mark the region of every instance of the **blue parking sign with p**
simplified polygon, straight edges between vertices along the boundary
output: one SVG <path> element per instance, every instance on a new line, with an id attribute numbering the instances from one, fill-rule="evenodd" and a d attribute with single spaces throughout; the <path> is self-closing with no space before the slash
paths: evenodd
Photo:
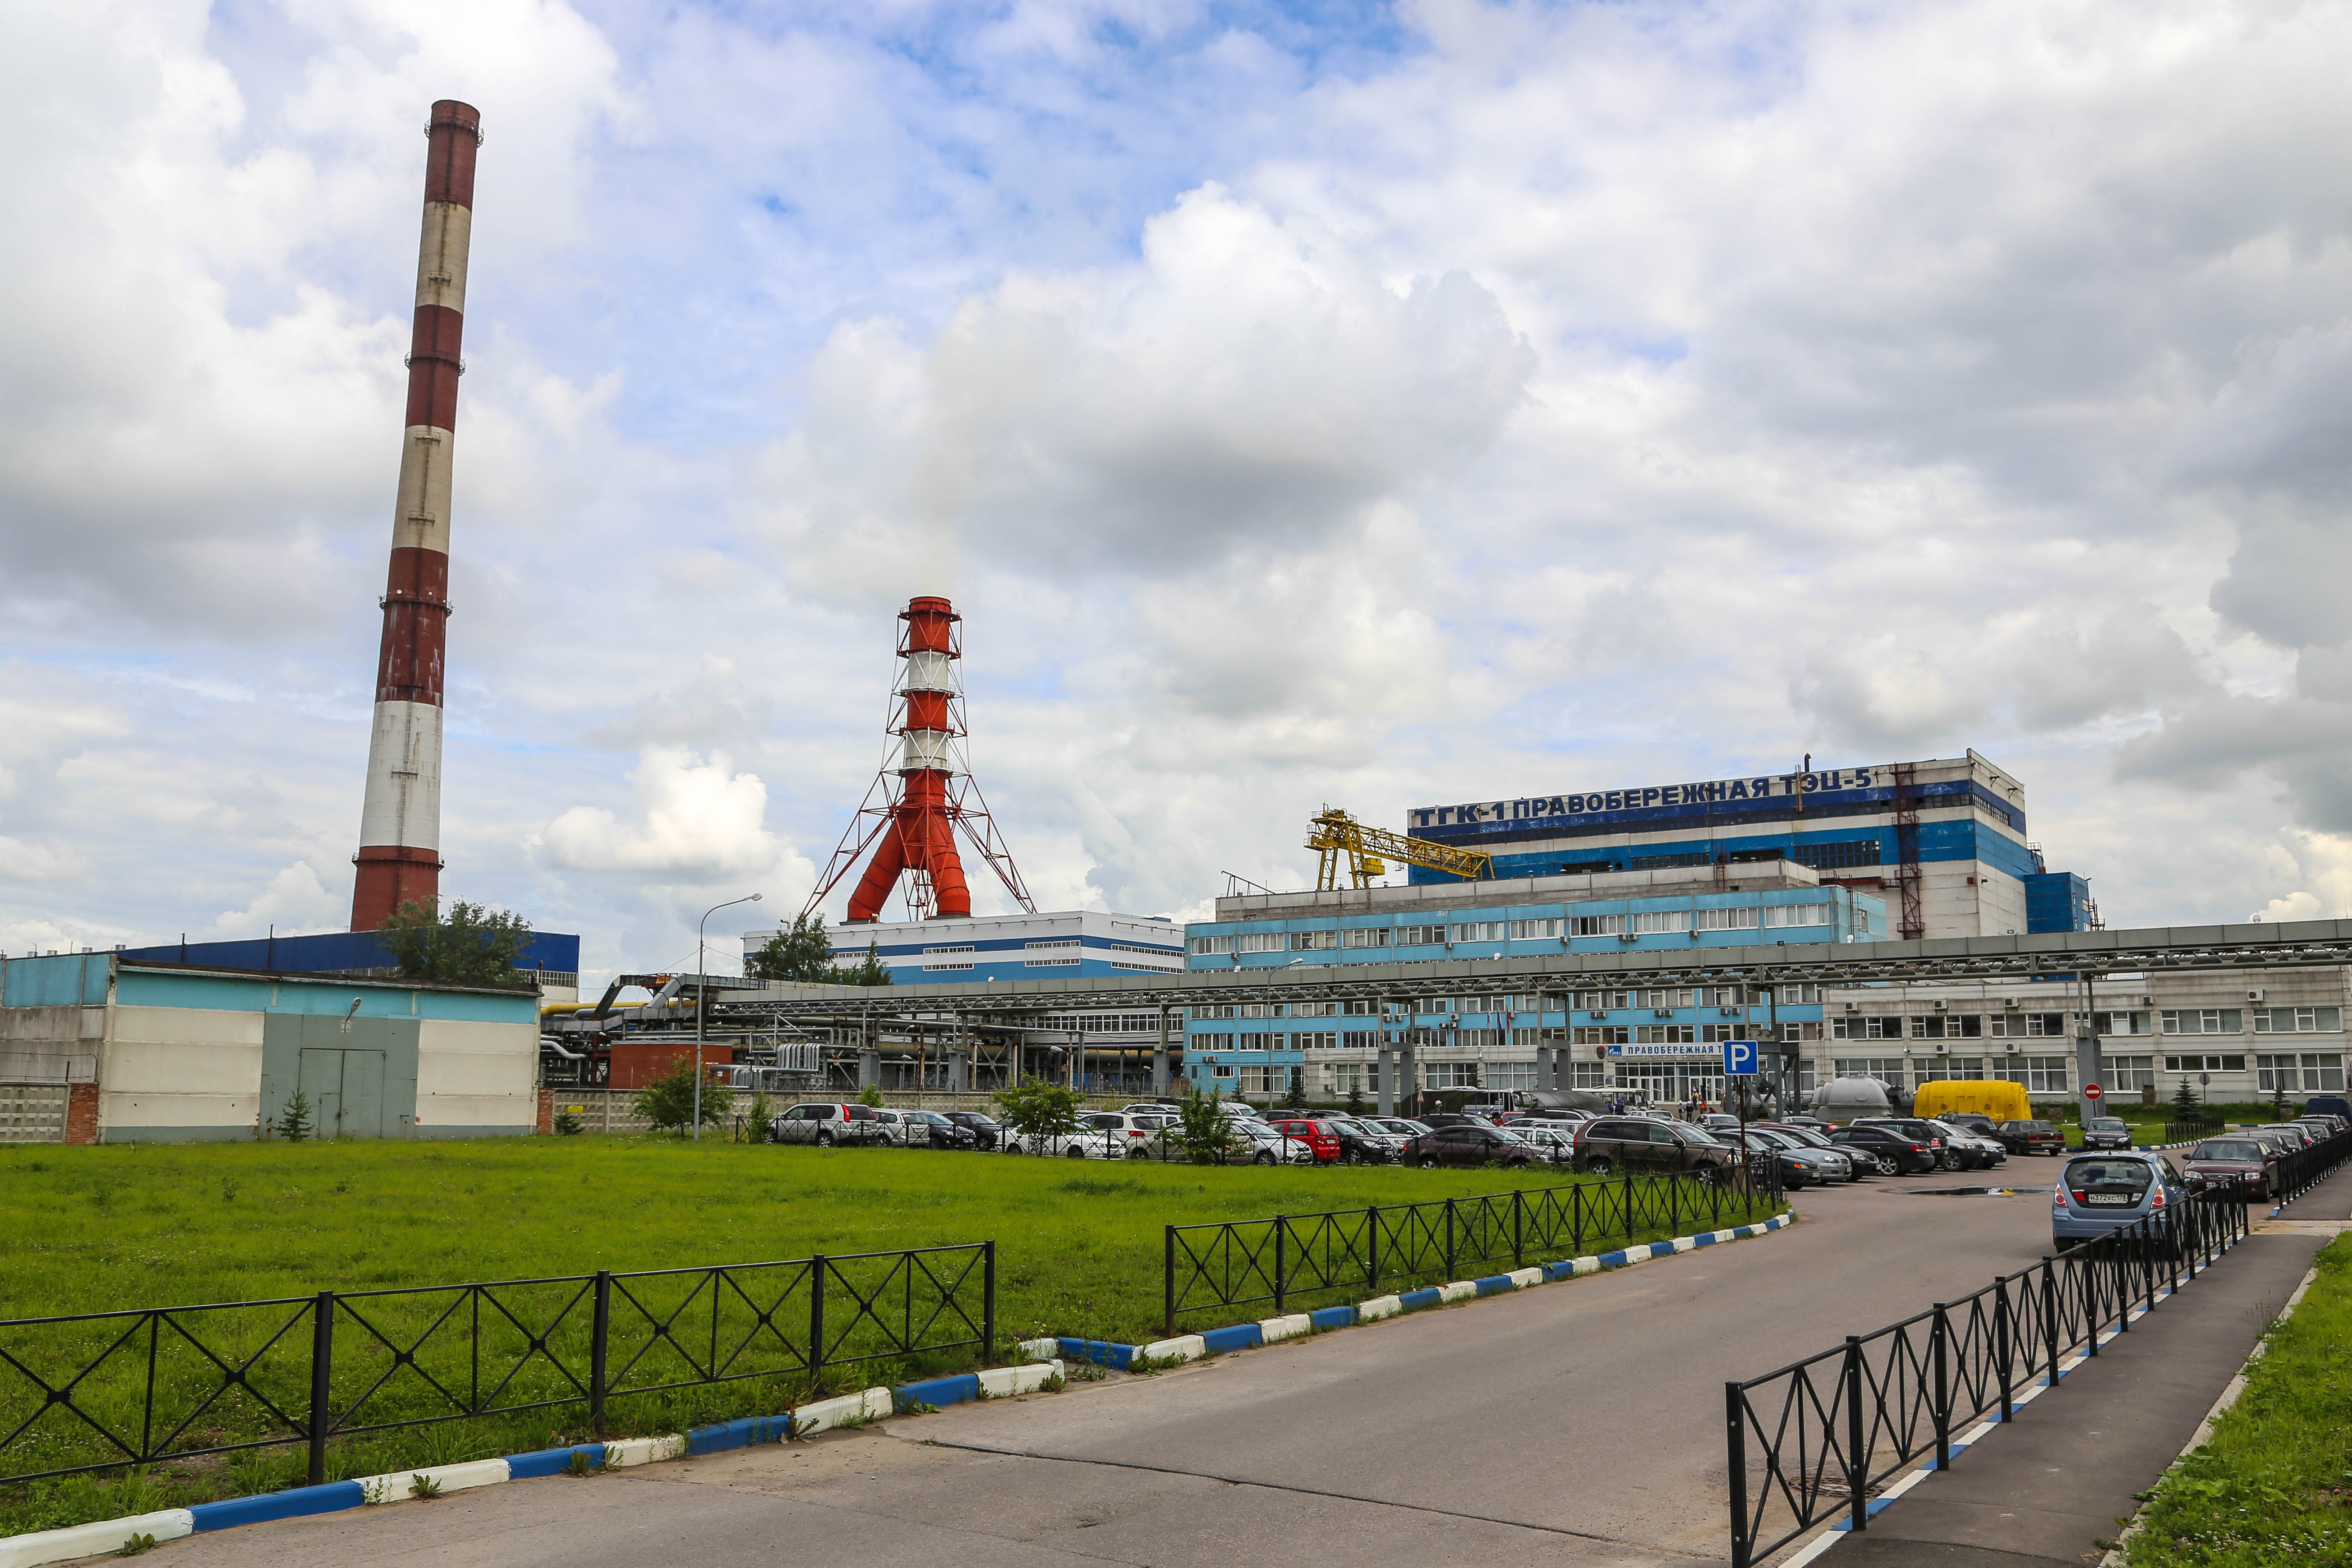
<path id="1" fill-rule="evenodd" d="M 1724 1075 L 1728 1076 L 1755 1076 L 1758 1070 L 1758 1047 L 1756 1042 L 1734 1040 L 1724 1043 Z"/>

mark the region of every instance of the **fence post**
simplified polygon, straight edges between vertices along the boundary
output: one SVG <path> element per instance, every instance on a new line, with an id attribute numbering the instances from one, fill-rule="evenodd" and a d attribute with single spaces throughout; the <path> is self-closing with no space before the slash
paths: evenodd
<path id="1" fill-rule="evenodd" d="M 1370 1277 L 1367 1287 L 1377 1291 L 1381 1272 L 1379 1211 L 1377 1205 L 1367 1208 L 1369 1244 L 1369 1262 Z"/>
<path id="2" fill-rule="evenodd" d="M 1934 1384 L 1933 1404 L 1937 1442 L 1936 1467 L 1938 1470 L 1949 1469 L 1950 1464 L 1951 1410 L 1952 1401 L 1948 1372 L 1949 1318 L 1948 1303 L 1935 1303 L 1931 1343 Z"/>
<path id="3" fill-rule="evenodd" d="M 1582 1194 L 1587 1189 L 1581 1184 L 1571 1186 L 1571 1258 L 1583 1257 L 1584 1224 Z"/>
<path id="4" fill-rule="evenodd" d="M 983 1242 L 983 1289 L 982 1366 L 993 1363 L 995 1317 L 996 1250 L 994 1239 Z"/>
<path id="5" fill-rule="evenodd" d="M 2099 1352 L 2099 1328 L 2101 1318 L 2099 1279 L 2098 1272 L 2095 1262 L 2077 1270 L 2081 1279 L 2084 1314 L 2088 1327 L 2086 1354 L 2095 1357 Z"/>
<path id="6" fill-rule="evenodd" d="M 308 1484 L 315 1486 L 325 1483 L 327 1437 L 331 1426 L 331 1381 L 332 1331 L 336 1300 L 333 1291 L 320 1291 L 314 1300 L 310 1389 L 308 1438 Z"/>
<path id="7" fill-rule="evenodd" d="M 1524 1225 L 1525 1202 L 1523 1190 L 1515 1188 L 1513 1194 L 1514 1219 L 1514 1269 L 1525 1268 Z"/>
<path id="8" fill-rule="evenodd" d="M 1170 1225 L 1165 1227 L 1163 1275 L 1163 1338 L 1173 1338 L 1175 1334 L 1176 1287 L 1174 1277 L 1176 1258 L 1176 1226 Z"/>
<path id="9" fill-rule="evenodd" d="M 1444 1201 L 1444 1220 L 1445 1275 L 1449 1283 L 1455 1274 L 1455 1252 L 1454 1200 L 1450 1197 Z"/>
<path id="10" fill-rule="evenodd" d="M 2014 1329 L 2009 1298 L 2007 1279 L 2000 1278 L 1995 1280 L 1995 1360 L 2000 1393 L 2000 1420 L 2011 1422 L 2013 1413 L 2013 1350 L 2011 1341 Z"/>
<path id="11" fill-rule="evenodd" d="M 2141 1247 L 2141 1268 L 2147 1310 L 2152 1311 L 2157 1302 L 2157 1274 L 2155 1250 L 2157 1244 L 2157 1229 L 2151 1218 L 2138 1221 L 2144 1231 Z"/>
<path id="12" fill-rule="evenodd" d="M 1624 1174 L 1622 1184 L 1623 1218 L 1624 1222 L 1622 1234 L 1625 1240 L 1630 1241 L 1633 1236 L 1634 1227 L 1634 1216 L 1633 1213 L 1634 1194 L 1633 1173 L 1630 1169 Z"/>
<path id="13" fill-rule="evenodd" d="M 1727 1427 L 1728 1489 L 1731 1513 L 1731 1568 L 1749 1568 L 1751 1552 L 1746 1507 L 1746 1489 L 1744 1398 L 1740 1384 L 1733 1381 L 1725 1383 Z"/>
<path id="14" fill-rule="evenodd" d="M 2059 1381 L 2059 1332 L 2057 1320 L 2057 1300 L 2053 1259 L 2046 1254 L 2042 1260 L 2044 1335 L 2047 1356 L 2047 1385 L 2054 1390 Z"/>
<path id="15" fill-rule="evenodd" d="M 1860 1336 L 1849 1335 L 1846 1339 L 1847 1352 L 1844 1377 L 1848 1421 L 1846 1479 L 1850 1497 L 1850 1525 L 1852 1531 L 1866 1531 L 1868 1515 L 1867 1500 L 1868 1459 L 1864 1446 L 1864 1421 L 1862 1408 L 1863 1371 Z"/>
<path id="16" fill-rule="evenodd" d="M 1285 1216 L 1278 1214 L 1274 1217 L 1275 1264 L 1274 1298 L 1275 1312 L 1277 1317 L 1284 1314 L 1286 1291 L 1286 1226 Z"/>
<path id="17" fill-rule="evenodd" d="M 827 1263 L 823 1254 L 812 1258 L 811 1333 L 808 1361 L 810 1387 L 813 1394 L 822 1396 L 822 1367 L 824 1352 L 824 1289 Z"/>
<path id="18" fill-rule="evenodd" d="M 611 1272 L 600 1269 L 595 1278 L 593 1298 L 591 1363 L 589 1393 L 591 1430 L 601 1436 L 604 1430 L 607 1381 L 611 1287 Z"/>
<path id="19" fill-rule="evenodd" d="M 1678 1200 L 1681 1179 L 1679 1173 L 1669 1173 L 1667 1180 L 1668 1204 L 1668 1232 L 1670 1237 L 1679 1234 Z"/>

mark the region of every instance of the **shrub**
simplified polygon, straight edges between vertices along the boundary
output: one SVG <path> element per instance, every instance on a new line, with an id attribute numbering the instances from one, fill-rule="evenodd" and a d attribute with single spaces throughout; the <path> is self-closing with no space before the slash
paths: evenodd
<path id="1" fill-rule="evenodd" d="M 755 1093 L 748 1110 L 746 1122 L 747 1132 L 751 1142 L 763 1142 L 767 1141 L 775 1115 L 773 1102 L 764 1089 Z"/>
<path id="2" fill-rule="evenodd" d="M 1188 1081 L 1179 1110 L 1179 1138 L 1190 1162 L 1196 1164 L 1220 1163 L 1235 1145 L 1239 1136 L 1221 1106 L 1219 1095 L 1213 1088 L 1208 1095 L 1201 1095 Z"/>
<path id="3" fill-rule="evenodd" d="M 1002 1111 L 1004 1126 L 1017 1133 L 1032 1138 L 1075 1132 L 1079 1130 L 1078 1109 L 1083 1099 L 1076 1090 L 1049 1083 L 1033 1075 L 1008 1089 L 998 1092 L 992 1097 Z"/>
<path id="4" fill-rule="evenodd" d="M 696 1095 L 696 1066 L 692 1058 L 683 1058 L 637 1093 L 634 1107 L 657 1130 L 684 1131 L 693 1123 Z M 703 1122 L 723 1124 L 732 1107 L 732 1091 L 705 1083 L 700 1089 L 700 1104 Z"/>
<path id="5" fill-rule="evenodd" d="M 306 1095 L 298 1088 L 283 1105 L 277 1122 L 277 1133 L 287 1142 L 299 1143 L 311 1136 L 313 1110 Z"/>

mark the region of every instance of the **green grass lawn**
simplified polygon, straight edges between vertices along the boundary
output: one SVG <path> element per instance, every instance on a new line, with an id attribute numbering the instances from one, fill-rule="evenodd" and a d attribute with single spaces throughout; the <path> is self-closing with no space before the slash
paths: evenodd
<path id="1" fill-rule="evenodd" d="M 2172 1468 L 2158 1486 L 2128 1551 L 2132 1568 L 2260 1568 L 2352 1563 L 2352 1363 L 2345 1353 L 2352 1339 L 2352 1236 L 2335 1240 L 2318 1256 L 2319 1277 L 2294 1316 L 2271 1336 L 2270 1347 L 2252 1371 L 2240 1401 L 2216 1424 L 2210 1441 Z"/>
<path id="2" fill-rule="evenodd" d="M 998 1244 L 997 1343 L 1058 1332 L 1141 1342 L 1159 1335 L 1164 1226 L 1393 1205 L 1563 1184 L 1562 1175 L 1363 1168 L 1194 1167 L 883 1150 L 814 1150 L 657 1138 L 575 1138 L 437 1143 L 353 1142 L 0 1148 L 0 1320 L 586 1273 L 736 1264 L 992 1239 Z M 302 1456 L 293 1449 L 175 1463 L 157 1476 L 104 1484 L 71 1479 L 0 1489 L 0 1533 L 299 1482 Z M 355 1475 L 551 1445 L 585 1436 L 583 1406 L 339 1440 L 330 1471 Z M 795 1391 L 744 1384 L 634 1397 L 612 1417 L 621 1430 L 645 1432 L 782 1407 Z M 52 1412 L 50 1458 L 37 1465 L 0 1448 L 0 1473 L 103 1458 Z M 260 1412 L 223 1408 L 209 1417 L 212 1443 L 285 1430 Z M 289 1309 L 211 1319 L 248 1354 Z M 845 1387 L 946 1370 L 962 1357 L 843 1370 Z M 0 1435 L 38 1405 L 37 1393 L 0 1364 Z M 274 1352 L 282 1404 L 294 1400 L 309 1347 L 294 1335 Z M 437 1309 L 431 1300 L 393 1299 L 369 1310 L 415 1334 Z M 49 1350 L 60 1369 L 90 1333 L 80 1327 L 14 1340 Z M 141 1386 L 138 1358 L 118 1354 L 108 1367 L 124 1400 Z M 533 1287 L 509 1298 L 551 1311 L 570 1288 Z M 647 1284 L 648 1300 L 681 1300 L 698 1276 Z M 1187 1321 L 1186 1327 L 1271 1315 L 1259 1305 Z M 194 1390 L 212 1373 L 193 1363 L 182 1369 Z M 411 1398 L 402 1411 L 433 1414 L 430 1398 Z M 1310 1299 L 1306 1306 L 1351 1299 L 1361 1290 Z"/>

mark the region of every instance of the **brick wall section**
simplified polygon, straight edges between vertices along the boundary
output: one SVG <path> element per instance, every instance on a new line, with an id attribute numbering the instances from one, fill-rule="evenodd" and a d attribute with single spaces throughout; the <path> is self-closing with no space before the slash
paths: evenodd
<path id="1" fill-rule="evenodd" d="M 553 1134 L 554 1092 L 551 1089 L 542 1088 L 537 1091 L 537 1108 L 535 1131 L 541 1135 L 546 1136 Z"/>
<path id="2" fill-rule="evenodd" d="M 73 1082 L 68 1087 L 65 1142 L 69 1144 L 91 1144 L 99 1142 L 100 1087 L 96 1082 Z"/>

